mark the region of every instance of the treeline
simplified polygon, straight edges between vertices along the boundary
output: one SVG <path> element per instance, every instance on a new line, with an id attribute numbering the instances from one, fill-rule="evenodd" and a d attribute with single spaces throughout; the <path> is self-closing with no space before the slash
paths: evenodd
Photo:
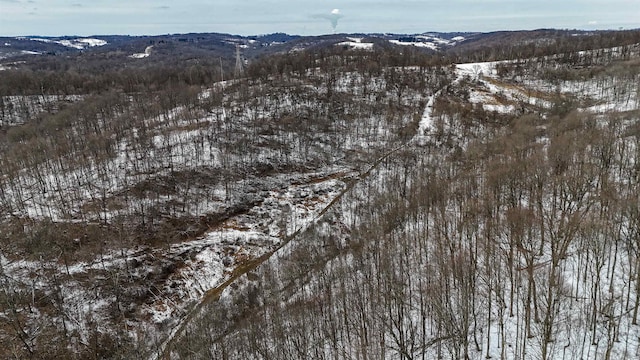
<path id="1" fill-rule="evenodd" d="M 221 79 L 220 62 L 211 60 L 185 66 L 173 66 L 157 65 L 141 68 L 136 67 L 113 70 L 89 72 L 82 69 L 52 69 L 48 70 L 36 69 L 8 69 L 3 71 L 2 78 L 0 82 L 0 96 L 24 95 L 72 95 L 99 94 L 104 92 L 115 91 L 130 93 L 157 91 L 176 86 L 205 86 Z"/>
<path id="2" fill-rule="evenodd" d="M 460 46 L 453 48 L 448 54 L 452 62 L 462 63 L 469 62 L 479 62 L 505 60 L 519 60 L 564 54 L 576 54 L 580 51 L 626 47 L 640 43 L 640 30 L 608 31 L 589 32 L 565 30 L 536 30 L 528 32 L 502 32 L 485 34 L 477 40 L 472 40 Z"/>

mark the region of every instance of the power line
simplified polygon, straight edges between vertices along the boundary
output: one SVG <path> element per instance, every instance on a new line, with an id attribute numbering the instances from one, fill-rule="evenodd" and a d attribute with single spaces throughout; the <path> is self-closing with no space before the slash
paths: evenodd
<path id="1" fill-rule="evenodd" d="M 236 55 L 235 76 L 237 78 L 241 77 L 243 74 L 243 62 L 240 51 L 240 45 L 236 45 Z"/>

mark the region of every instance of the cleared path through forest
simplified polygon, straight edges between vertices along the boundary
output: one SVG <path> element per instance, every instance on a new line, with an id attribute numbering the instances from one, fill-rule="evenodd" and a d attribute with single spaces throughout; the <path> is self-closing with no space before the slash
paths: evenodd
<path id="1" fill-rule="evenodd" d="M 163 343 L 156 353 L 152 355 L 151 360 L 164 359 L 170 359 L 171 352 L 175 345 L 180 339 L 189 323 L 198 316 L 203 308 L 210 303 L 217 302 L 220 298 L 225 289 L 235 282 L 240 277 L 254 270 L 269 259 L 302 233 L 312 226 L 347 193 L 362 180 L 368 178 L 375 169 L 385 160 L 398 151 L 410 145 L 423 143 L 432 125 L 432 121 L 431 117 L 433 105 L 436 97 L 440 95 L 442 88 L 429 97 L 419 124 L 417 132 L 410 141 L 387 152 L 376 159 L 370 167 L 348 183 L 346 187 L 325 207 L 318 214 L 308 225 L 303 226 L 290 235 L 284 238 L 280 244 L 273 250 L 259 257 L 243 263 L 234 269 L 231 275 L 228 279 L 218 286 L 205 292 L 200 300 L 178 324 Z"/>

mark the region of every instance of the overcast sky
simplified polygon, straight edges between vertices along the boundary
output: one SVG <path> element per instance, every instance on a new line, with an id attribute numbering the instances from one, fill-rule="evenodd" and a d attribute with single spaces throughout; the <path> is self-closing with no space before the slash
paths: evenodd
<path id="1" fill-rule="evenodd" d="M 511 30 L 544 28 L 599 29 L 640 28 L 640 0 L 399 0 L 377 1 L 355 0 L 336 1 L 332 0 L 172 0 L 0 0 L 0 36 L 39 35 L 57 36 L 64 35 L 96 35 L 117 34 L 144 35 L 196 32 L 219 32 L 246 35 L 253 35 L 280 32 L 303 35 L 332 34 L 331 16 L 339 17 L 336 33 L 404 33 Z"/>

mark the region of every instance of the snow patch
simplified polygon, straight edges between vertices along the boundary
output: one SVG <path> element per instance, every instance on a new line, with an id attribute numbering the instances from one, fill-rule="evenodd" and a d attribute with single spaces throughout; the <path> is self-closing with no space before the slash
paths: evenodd
<path id="1" fill-rule="evenodd" d="M 362 42 L 363 38 L 359 38 L 349 37 L 347 38 L 349 41 L 342 42 L 335 45 L 340 46 L 348 46 L 354 49 L 371 50 L 375 44 L 371 43 L 364 43 Z"/>
<path id="2" fill-rule="evenodd" d="M 467 89 L 469 93 L 469 102 L 473 104 L 481 104 L 484 110 L 506 114 L 516 111 L 516 104 L 524 103 L 546 108 L 550 108 L 552 104 L 547 100 L 534 96 L 535 92 L 527 91 L 527 89 L 513 84 L 508 85 L 498 80 L 496 67 L 501 61 L 495 62 L 488 62 L 456 64 L 457 82 L 459 82 L 466 78 L 475 82 L 475 85 Z"/>
<path id="3" fill-rule="evenodd" d="M 86 48 L 91 47 L 103 46 L 107 44 L 107 41 L 99 39 L 89 38 L 85 38 L 67 39 L 59 40 L 44 38 L 16 38 L 18 39 L 25 40 L 23 39 L 47 43 L 53 43 L 62 45 L 66 47 L 82 50 Z"/>
<path id="4" fill-rule="evenodd" d="M 434 50 L 438 50 L 438 46 L 432 43 L 424 42 L 413 42 L 397 40 L 389 40 L 389 42 L 396 45 L 407 46 L 411 46 L 427 48 Z"/>
<path id="5" fill-rule="evenodd" d="M 412 46 L 431 49 L 432 50 L 437 50 L 443 47 L 447 47 L 455 45 L 458 42 L 464 41 L 466 39 L 460 35 L 449 40 L 437 36 L 432 34 L 424 34 L 422 35 L 409 36 L 398 38 L 400 39 L 389 40 L 392 44 L 404 46 Z"/>
<path id="6" fill-rule="evenodd" d="M 146 47 L 144 53 L 136 53 L 130 56 L 130 58 L 139 59 L 145 58 L 150 56 L 153 48 L 153 45 Z"/>
<path id="7" fill-rule="evenodd" d="M 108 44 L 107 41 L 99 39 L 87 38 L 83 38 L 85 39 L 76 39 L 77 42 L 83 43 L 90 47 L 96 47 L 103 46 Z"/>

